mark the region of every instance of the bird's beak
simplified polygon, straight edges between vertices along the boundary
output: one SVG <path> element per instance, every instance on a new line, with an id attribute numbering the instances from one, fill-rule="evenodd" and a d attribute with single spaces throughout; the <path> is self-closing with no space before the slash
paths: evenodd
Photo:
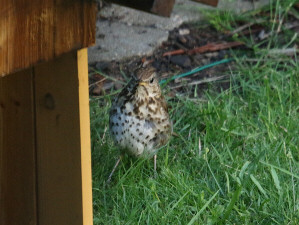
<path id="1" fill-rule="evenodd" d="M 147 83 L 143 82 L 139 82 L 139 85 L 142 86 L 147 86 Z"/>

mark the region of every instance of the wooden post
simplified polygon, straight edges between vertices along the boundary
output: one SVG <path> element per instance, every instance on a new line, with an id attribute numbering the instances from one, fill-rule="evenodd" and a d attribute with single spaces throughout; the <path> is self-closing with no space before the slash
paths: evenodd
<path id="1" fill-rule="evenodd" d="M 0 173 L 0 225 L 33 225 L 37 224 L 46 225 L 74 224 L 82 225 L 92 224 L 92 197 L 89 116 L 88 79 L 87 47 L 95 42 L 96 3 L 92 0 L 33 0 L 29 1 L 19 0 L 0 0 Z"/>
<path id="2" fill-rule="evenodd" d="M 35 132 L 33 89 L 33 78 L 32 69 L 28 69 L 0 79 L 0 225 L 37 224 L 36 209 L 36 187 Z"/>
<path id="3" fill-rule="evenodd" d="M 35 71 L 36 125 L 37 160 L 38 206 L 39 224 L 92 224 L 92 195 L 90 141 L 89 112 L 88 81 L 87 56 L 87 49 L 66 54 L 48 63 L 44 63 L 36 66 Z"/>
<path id="4" fill-rule="evenodd" d="M 66 54 L 51 61 L 37 65 L 31 69 L 4 77 L 0 79 L 0 183 L 0 225 L 25 224 L 40 224 L 44 225 L 63 224 L 82 225 L 92 224 L 92 192 L 91 169 L 89 112 L 87 49 L 83 49 Z"/>

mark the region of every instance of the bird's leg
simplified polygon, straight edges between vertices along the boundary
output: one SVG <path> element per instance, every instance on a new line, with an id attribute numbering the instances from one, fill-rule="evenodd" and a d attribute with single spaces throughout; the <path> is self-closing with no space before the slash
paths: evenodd
<path id="1" fill-rule="evenodd" d="M 123 157 L 123 155 L 120 155 L 119 159 L 118 159 L 113 168 L 113 169 L 108 178 L 107 183 L 110 183 L 112 176 L 114 173 L 116 169 Z"/>
<path id="2" fill-rule="evenodd" d="M 157 154 L 155 154 L 154 157 L 154 177 L 156 177 L 156 164 L 157 158 Z"/>

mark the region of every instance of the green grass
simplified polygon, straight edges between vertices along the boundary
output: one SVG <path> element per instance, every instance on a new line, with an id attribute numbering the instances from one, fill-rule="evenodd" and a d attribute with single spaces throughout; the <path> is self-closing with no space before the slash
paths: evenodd
<path id="1" fill-rule="evenodd" d="M 91 99 L 91 123 L 92 145 L 94 224 L 299 224 L 299 128 L 299 65 L 298 60 L 282 56 L 272 58 L 266 55 L 270 48 L 255 49 L 254 58 L 259 61 L 248 64 L 247 57 L 236 58 L 238 65 L 232 74 L 230 89 L 218 93 L 210 89 L 205 92 L 205 101 L 197 103 L 182 97 L 176 97 L 168 100 L 171 107 L 171 116 L 174 123 L 174 130 L 181 137 L 173 137 L 168 145 L 158 152 L 157 177 L 154 179 L 153 160 L 137 160 L 126 157 L 116 171 L 110 184 L 105 184 L 120 151 L 114 145 L 108 131 L 108 112 L 113 96 L 109 95 Z M 268 45 L 278 47 L 273 36 Z M 200 155 L 198 147 L 199 137 L 202 146 Z"/>

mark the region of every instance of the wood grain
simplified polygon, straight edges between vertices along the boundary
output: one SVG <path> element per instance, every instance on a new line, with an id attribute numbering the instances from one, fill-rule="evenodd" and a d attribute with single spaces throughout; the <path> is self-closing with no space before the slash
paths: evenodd
<path id="1" fill-rule="evenodd" d="M 44 225 L 63 224 L 92 224 L 91 174 L 90 151 L 89 128 L 88 101 L 86 91 L 88 91 L 87 84 L 87 53 L 83 52 L 77 53 L 76 51 L 64 55 L 50 62 L 40 64 L 35 67 L 36 120 L 37 154 L 38 182 L 38 209 L 39 223 Z M 84 122 L 88 124 L 83 125 Z"/>
<path id="2" fill-rule="evenodd" d="M 27 68 L 39 62 L 49 60 L 71 50 L 78 49 L 89 46 L 95 42 L 96 3 L 91 0 L 33 0 L 29 1 L 19 0 L 12 1 L 8 0 L 0 0 L 0 77 L 22 69 Z"/>
<path id="3" fill-rule="evenodd" d="M 0 225 L 37 224 L 36 209 L 36 173 L 35 169 L 36 163 L 35 157 L 34 106 L 33 91 L 32 68 L 0 79 Z"/>

